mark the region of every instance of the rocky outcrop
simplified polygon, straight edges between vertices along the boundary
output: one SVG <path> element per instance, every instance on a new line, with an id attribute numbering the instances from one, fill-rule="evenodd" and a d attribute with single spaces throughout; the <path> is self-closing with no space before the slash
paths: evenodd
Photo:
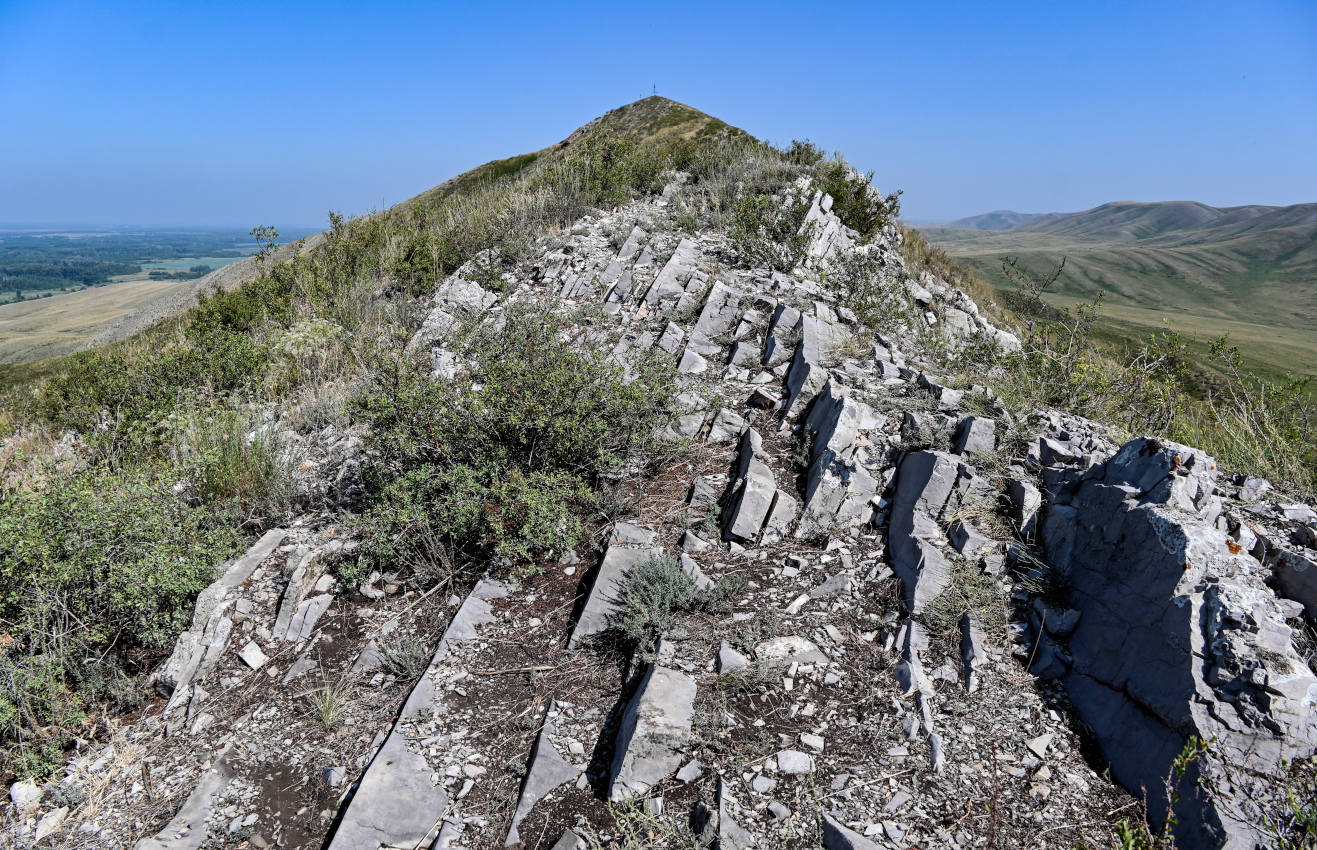
<path id="1" fill-rule="evenodd" d="M 681 763 L 683 753 L 689 745 L 696 685 L 691 677 L 681 672 L 653 664 L 647 671 L 623 715 L 617 738 L 617 748 L 611 772 L 609 800 L 622 801 L 644 793 L 677 770 Z"/>
<path id="2" fill-rule="evenodd" d="M 363 776 L 327 846 L 327 850 L 377 850 L 384 846 L 421 846 L 439 833 L 449 799 L 444 787 L 434 782 L 434 771 L 424 755 L 415 751 L 409 744 L 409 725 L 442 705 L 442 696 L 428 671 L 413 688 L 393 728 Z M 482 581 L 471 593 L 453 618 L 437 648 L 430 666 L 431 672 L 440 664 L 456 643 L 475 639 L 480 626 L 491 621 L 491 601 L 507 595 L 506 586 L 494 581 Z"/>
<path id="3" fill-rule="evenodd" d="M 223 568 L 221 576 L 201 593 L 196 604 L 191 628 L 180 636 L 170 657 L 155 678 L 156 691 L 169 699 L 167 712 L 181 707 L 190 692 L 189 686 L 193 679 L 204 675 L 216 662 L 226 646 L 234 624 L 228 610 L 233 590 L 248 579 L 252 574 L 286 537 L 286 532 L 276 528 L 266 533 L 240 558 Z"/>
<path id="4" fill-rule="evenodd" d="M 1271 792 L 1285 762 L 1317 752 L 1317 679 L 1293 649 L 1291 630 L 1259 564 L 1215 526 L 1222 509 L 1212 457 L 1184 445 L 1142 438 L 1127 444 L 1110 460 L 1060 479 L 1043 531 L 1047 554 L 1070 588 L 1072 605 L 1082 614 L 1067 645 L 1073 664 L 1062 678 L 1083 720 L 1094 730 L 1115 777 L 1130 789 L 1148 788 L 1151 816 L 1159 816 L 1165 778 L 1190 736 L 1213 743 L 1182 783 L 1177 837 L 1185 846 L 1250 848 L 1263 841 L 1259 803 Z"/>
<path id="5" fill-rule="evenodd" d="M 290 524 L 287 537 L 263 540 L 208 596 L 158 685 L 172 714 L 133 731 L 147 759 L 115 774 L 116 752 L 79 759 L 78 782 L 107 771 L 117 778 L 95 823 L 69 822 L 103 847 L 147 822 L 166 841 L 188 836 L 297 848 L 593 846 L 619 838 L 615 817 L 634 806 L 648 825 L 692 826 L 707 847 L 973 847 L 983 842 L 987 813 L 1001 820 L 998 847 L 1049 836 L 1050 846 L 1105 846 L 1113 812 L 1128 814 L 1135 799 L 1108 780 L 1074 729 L 1092 727 L 1117 779 L 1154 791 L 1189 734 L 1216 738 L 1183 802 L 1180 846 L 1241 846 L 1280 760 L 1311 751 L 1312 686 L 1285 625 L 1309 604 L 1314 522 L 1300 505 L 1277 504 L 1259 480 L 1215 481 L 1201 452 L 1146 441 L 1121 451 L 1097 424 L 1045 410 L 1027 422 L 1005 410 L 988 387 L 939 378 L 937 353 L 920 339 L 940 332 L 949 346 L 1014 340 L 932 273 L 906 270 L 894 227 L 858 245 L 823 194 L 810 193 L 807 258 L 791 273 L 739 266 L 724 235 L 676 230 L 685 182 L 675 178 L 661 196 L 595 215 L 528 247 L 533 259 L 507 262 L 499 294 L 476 285 L 484 255 L 441 283 L 410 349 L 450 380 L 471 367 L 443 345 L 460 323 L 497 322 L 515 302 L 566 306 L 554 316 L 632 375 L 641 357 L 671 368 L 678 386 L 673 421 L 659 434 L 673 446 L 660 469 L 630 469 L 615 485 L 625 515 L 506 585 L 459 574 L 452 589 L 423 591 L 387 565 L 354 588 L 339 588 L 327 563 L 340 555 L 326 517 Z M 708 597 L 663 613 L 662 639 L 625 659 L 599 637 L 622 613 L 620 591 L 639 563 L 679 549 L 681 568 Z M 878 334 L 837 301 L 822 272 L 847 251 L 865 255 L 905 309 Z M 61 809 L 40 813 L 41 788 L 16 787 L 30 836 Z M 199 756 L 231 744 L 240 756 L 222 787 Z M 309 697 L 343 687 L 343 716 L 311 719 Z M 1036 421 L 1043 433 L 1015 457 L 1005 454 Z M 1065 579 L 1048 587 L 1048 558 Z"/>

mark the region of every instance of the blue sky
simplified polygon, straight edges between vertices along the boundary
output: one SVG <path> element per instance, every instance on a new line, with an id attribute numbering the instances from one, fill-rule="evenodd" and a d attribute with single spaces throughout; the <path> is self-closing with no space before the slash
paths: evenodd
<path id="1" fill-rule="evenodd" d="M 404 199 L 482 161 L 544 147 L 606 110 L 658 91 L 775 142 L 806 136 L 875 173 L 880 189 L 904 188 L 906 217 L 932 221 L 1003 208 L 1033 212 L 1078 210 L 1110 200 L 1194 199 L 1217 205 L 1317 201 L 1317 2 L 963 3 L 469 3 L 68 3 L 61 0 L 0 1 L 0 223 L 319 226 L 330 209 L 356 214 Z"/>

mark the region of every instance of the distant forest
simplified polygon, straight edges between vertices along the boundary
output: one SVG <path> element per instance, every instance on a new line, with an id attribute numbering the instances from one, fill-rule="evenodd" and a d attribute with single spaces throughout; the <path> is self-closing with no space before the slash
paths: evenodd
<path id="1" fill-rule="evenodd" d="M 196 257 L 238 258 L 255 252 L 249 234 L 239 231 L 194 233 L 147 232 L 143 233 L 76 234 L 0 233 L 0 294 L 13 293 L 13 298 L 37 296 L 54 291 L 104 285 L 114 276 L 142 273 L 144 263 Z M 195 264 L 190 269 L 174 271 L 151 271 L 151 279 L 192 279 L 212 270 L 208 264 Z"/>

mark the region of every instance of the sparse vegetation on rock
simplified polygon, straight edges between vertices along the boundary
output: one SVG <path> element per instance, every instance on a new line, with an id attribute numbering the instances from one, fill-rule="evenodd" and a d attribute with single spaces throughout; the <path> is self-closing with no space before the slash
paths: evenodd
<path id="1" fill-rule="evenodd" d="M 1291 497 L 1296 480 L 1234 477 L 1200 449 L 1168 441 L 1184 423 L 1182 353 L 1165 339 L 1122 361 L 1095 341 L 1085 315 L 1023 310 L 1023 324 L 976 298 L 972 278 L 894 223 L 898 197 L 806 141 L 778 150 L 683 106 L 656 97 L 611 113 L 552 149 L 489 164 L 398 207 L 351 221 L 334 215 L 325 235 L 270 255 L 253 278 L 132 341 L 77 357 L 7 408 L 0 571 L 9 570 L 0 661 L 15 683 L 0 701 L 12 741 L 6 768 L 45 782 L 13 785 L 4 828 L 26 839 L 56 807 L 66 846 L 168 846 L 179 836 L 337 850 L 382 846 L 1101 847 L 1306 842 L 1313 818 L 1304 796 L 1317 739 L 1309 630 L 1317 605 L 1317 511 Z M 111 723 L 112 698 L 140 696 L 140 714 Z M 1176 789 L 1136 787 L 1172 774 Z M 50 611 L 77 614 L 52 630 Z"/>

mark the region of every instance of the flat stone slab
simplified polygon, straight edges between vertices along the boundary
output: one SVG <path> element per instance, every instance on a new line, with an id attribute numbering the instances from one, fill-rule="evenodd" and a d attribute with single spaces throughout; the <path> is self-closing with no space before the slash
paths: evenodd
<path id="1" fill-rule="evenodd" d="M 216 801 L 231 782 L 234 773 L 228 759 L 227 748 L 203 775 L 175 817 L 155 836 L 140 840 L 135 846 L 135 850 L 199 850 L 208 837 L 208 822 Z"/>
<path id="2" fill-rule="evenodd" d="M 554 733 L 551 721 L 546 721 L 541 730 L 531 757 L 508 835 L 504 846 L 512 847 L 521 845 L 519 827 L 521 823 L 539 801 L 559 786 L 577 779 L 581 771 L 562 756 L 549 740 Z"/>
<path id="3" fill-rule="evenodd" d="M 696 684 L 693 678 L 685 673 L 652 664 L 622 716 L 611 773 L 610 800 L 616 802 L 646 793 L 651 787 L 674 773 L 681 765 L 683 752 L 690 744 Z"/>

